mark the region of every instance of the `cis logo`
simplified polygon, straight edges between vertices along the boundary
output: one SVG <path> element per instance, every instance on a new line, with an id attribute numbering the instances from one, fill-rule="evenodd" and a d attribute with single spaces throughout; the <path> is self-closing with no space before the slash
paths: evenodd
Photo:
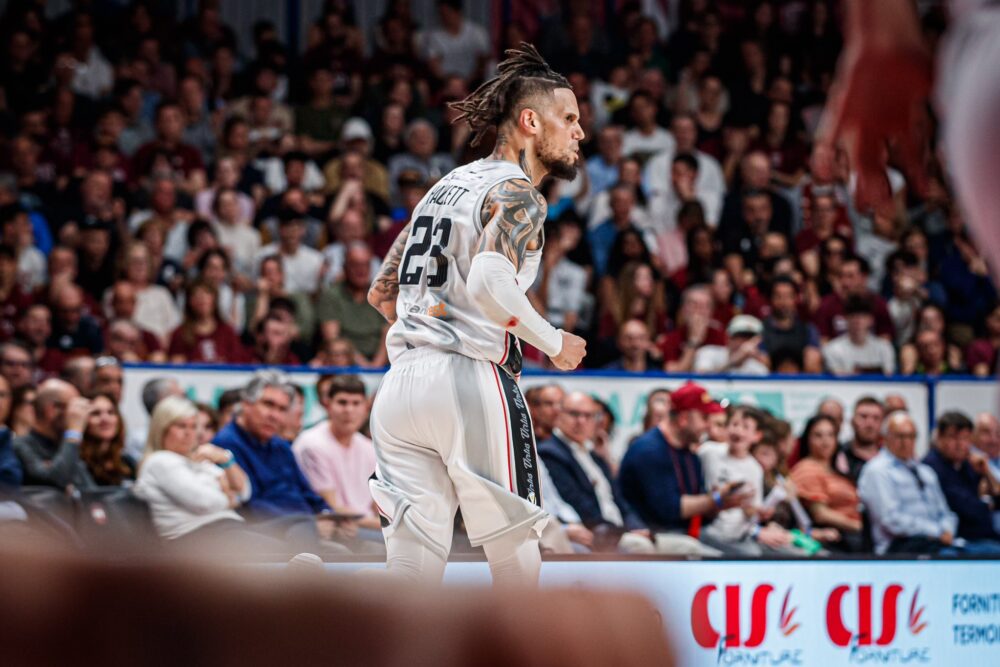
<path id="1" fill-rule="evenodd" d="M 768 584 L 757 585 L 750 597 L 750 629 L 744 638 L 741 627 L 741 587 L 737 585 L 727 585 L 724 590 L 725 610 L 724 636 L 713 622 L 709 613 L 709 600 L 717 590 L 717 586 L 710 584 L 701 587 L 696 592 L 692 601 L 691 612 L 692 633 L 697 643 L 704 648 L 717 648 L 721 644 L 726 648 L 757 648 L 765 641 L 768 627 L 768 601 L 775 587 Z M 779 630 L 787 638 L 801 626 L 793 620 L 797 609 L 789 607 L 791 588 L 784 595 L 779 621 Z"/>
<path id="2" fill-rule="evenodd" d="M 883 591 L 880 608 L 882 621 L 880 634 L 876 638 L 873 632 L 873 587 L 869 584 L 857 586 L 857 624 L 854 632 L 845 624 L 842 600 L 851 589 L 850 585 L 840 585 L 833 589 L 828 598 L 826 611 L 828 635 L 834 644 L 841 647 L 847 647 L 854 638 L 857 646 L 887 646 L 893 641 L 897 632 L 897 601 L 904 589 L 900 584 L 891 584 Z M 928 623 L 920 621 L 926 607 L 918 607 L 919 586 L 914 592 L 910 602 L 907 623 L 910 633 L 915 636 L 920 634 L 926 627 Z"/>

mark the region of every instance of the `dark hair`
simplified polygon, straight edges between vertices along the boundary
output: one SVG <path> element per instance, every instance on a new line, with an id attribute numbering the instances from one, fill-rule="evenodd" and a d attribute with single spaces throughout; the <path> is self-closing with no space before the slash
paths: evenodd
<path id="1" fill-rule="evenodd" d="M 232 193 L 237 196 L 239 194 L 236 188 L 224 187 L 218 189 L 213 197 L 211 210 L 217 217 L 219 209 L 221 197 L 225 194 Z"/>
<path id="2" fill-rule="evenodd" d="M 217 239 L 217 234 L 211 223 L 203 219 L 199 218 L 191 222 L 186 233 L 186 240 L 189 248 L 194 246 L 199 235 L 206 232 L 210 234 Z"/>
<path id="3" fill-rule="evenodd" d="M 220 414 L 232 406 L 241 402 L 242 398 L 242 388 L 234 388 L 223 391 L 220 395 L 218 401 L 218 410 Z"/>
<path id="4" fill-rule="evenodd" d="M 198 262 L 197 266 L 198 276 L 202 275 L 210 259 L 217 256 L 222 258 L 227 271 L 229 270 L 231 265 L 229 256 L 222 248 L 211 248 L 203 253 Z"/>
<path id="5" fill-rule="evenodd" d="M 216 288 L 204 279 L 199 277 L 190 283 L 185 291 L 185 303 L 183 320 L 179 328 L 181 332 L 181 338 L 185 345 L 193 345 L 197 339 L 195 331 L 196 317 L 192 306 L 193 301 L 192 296 L 197 289 L 207 290 L 212 296 L 215 308 L 212 315 L 217 325 L 223 323 L 218 311 L 218 292 Z"/>
<path id="6" fill-rule="evenodd" d="M 84 431 L 80 447 L 80 456 L 94 480 L 101 486 L 119 486 L 124 480 L 134 476 L 134 469 L 122 459 L 125 441 L 125 424 L 115 399 L 107 393 L 98 393 L 91 399 L 104 398 L 110 402 L 118 420 L 118 429 L 113 437 L 107 450 L 101 451 L 102 442 L 93 435 L 88 425 Z"/>
<path id="7" fill-rule="evenodd" d="M 773 296 L 775 288 L 780 285 L 786 285 L 792 288 L 797 293 L 799 288 L 795 281 L 790 277 L 786 275 L 778 275 L 772 279 L 769 290 L 769 296 Z"/>
<path id="8" fill-rule="evenodd" d="M 329 383 L 326 394 L 331 401 L 337 394 L 342 393 L 359 394 L 366 397 L 366 389 L 362 380 L 356 375 L 336 375 Z"/>
<path id="9" fill-rule="evenodd" d="M 873 396 L 869 395 L 865 395 L 856 400 L 854 407 L 855 412 L 859 407 L 866 405 L 875 405 L 884 411 L 884 407 L 883 403 Z"/>
<path id="10" fill-rule="evenodd" d="M 738 413 L 753 421 L 758 431 L 763 432 L 770 422 L 770 418 L 767 413 L 757 407 L 746 405 L 740 405 L 735 407 L 732 414 L 734 415 Z"/>
<path id="11" fill-rule="evenodd" d="M 684 164 L 697 173 L 699 168 L 698 162 L 695 156 L 689 153 L 679 153 L 674 157 L 672 162 L 673 164 L 680 163 Z"/>
<path id="12" fill-rule="evenodd" d="M 865 295 L 853 295 L 846 298 L 843 308 L 843 314 L 847 316 L 855 314 L 867 314 L 871 315 L 873 310 L 873 303 L 871 299 Z"/>
<path id="13" fill-rule="evenodd" d="M 813 432 L 818 425 L 824 421 L 829 423 L 833 428 L 835 438 L 837 435 L 837 425 L 834 419 L 828 415 L 818 414 L 813 416 L 807 421 L 799 440 L 799 449 L 800 461 L 808 458 L 810 454 L 809 444 L 809 440 Z"/>
<path id="14" fill-rule="evenodd" d="M 869 262 L 862 256 L 854 254 L 847 254 L 842 261 L 842 266 L 851 263 L 857 263 L 860 272 L 864 275 L 870 275 L 871 269 Z"/>
<path id="15" fill-rule="evenodd" d="M 936 423 L 937 433 L 942 434 L 952 430 L 957 431 L 973 430 L 973 424 L 969 417 L 961 411 L 948 411 L 939 416 Z"/>
<path id="16" fill-rule="evenodd" d="M 459 112 L 455 120 L 465 120 L 473 131 L 471 146 L 476 147 L 490 128 L 499 129 L 503 123 L 514 118 L 526 101 L 538 95 L 560 88 L 572 88 L 566 78 L 552 70 L 533 45 L 522 42 L 519 48 L 506 50 L 506 59 L 497 65 L 498 75 L 482 84 L 463 100 L 449 103 L 449 107 Z"/>

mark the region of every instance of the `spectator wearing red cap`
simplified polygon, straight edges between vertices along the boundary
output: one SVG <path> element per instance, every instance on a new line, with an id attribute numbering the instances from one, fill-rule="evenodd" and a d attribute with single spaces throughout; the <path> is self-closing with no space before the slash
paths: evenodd
<path id="1" fill-rule="evenodd" d="M 700 460 L 693 450 L 707 431 L 707 416 L 724 410 L 701 385 L 689 382 L 671 394 L 671 407 L 667 416 L 651 429 L 635 440 L 621 462 L 619 481 L 624 497 L 655 535 L 658 552 L 706 555 L 720 555 L 719 551 L 705 546 L 698 541 L 702 519 L 711 519 L 721 510 L 740 506 L 744 499 L 731 481 L 710 492 L 706 490 Z"/>

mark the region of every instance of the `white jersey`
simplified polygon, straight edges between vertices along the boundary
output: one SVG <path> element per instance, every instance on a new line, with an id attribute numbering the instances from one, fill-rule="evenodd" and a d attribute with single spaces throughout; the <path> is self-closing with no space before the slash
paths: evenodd
<path id="1" fill-rule="evenodd" d="M 529 180 L 518 165 L 505 160 L 481 159 L 453 170 L 438 182 L 423 198 L 413 211 L 409 235 L 399 266 L 399 292 L 396 304 L 397 320 L 389 330 L 386 343 L 390 362 L 394 362 L 405 350 L 428 346 L 459 353 L 471 358 L 487 360 L 502 365 L 521 361 L 516 338 L 484 316 L 469 294 L 467 278 L 486 221 L 481 220 L 481 211 L 485 197 L 494 187 L 506 180 L 519 179 Z M 540 249 L 528 252 L 517 275 L 517 283 L 524 292 L 534 283 L 541 257 Z"/>

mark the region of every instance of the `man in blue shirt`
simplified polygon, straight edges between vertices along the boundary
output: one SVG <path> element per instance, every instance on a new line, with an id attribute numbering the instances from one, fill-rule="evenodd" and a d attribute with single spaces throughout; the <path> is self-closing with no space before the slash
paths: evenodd
<path id="1" fill-rule="evenodd" d="M 689 382 L 671 394 L 671 407 L 667 417 L 632 443 L 621 463 L 619 481 L 626 500 L 656 535 L 657 550 L 662 552 L 720 555 L 718 551 L 705 546 L 693 538 L 699 533 L 702 519 L 709 519 L 721 510 L 740 506 L 745 498 L 737 483 L 730 483 L 710 492 L 706 491 L 699 458 L 692 450 L 701 440 L 707 430 L 707 416 L 724 410 L 700 385 Z"/>
<path id="2" fill-rule="evenodd" d="M 246 387 L 239 414 L 218 432 L 211 443 L 232 451 L 238 464 L 246 472 L 252 485 L 253 494 L 244 507 L 250 521 L 259 522 L 258 527 L 276 533 L 282 538 L 310 547 L 316 547 L 319 534 L 315 514 L 331 511 L 323 499 L 311 489 L 296 462 L 289 443 L 277 436 L 293 398 L 294 391 L 280 372 L 258 371 Z M 320 532 L 326 534 L 327 521 L 319 525 Z"/>
<path id="3" fill-rule="evenodd" d="M 971 541 L 989 541 L 1000 551 L 1000 537 L 994 529 L 991 505 L 981 499 L 982 495 L 994 496 L 1000 494 L 997 482 L 989 472 L 987 462 L 983 456 L 971 456 L 971 442 L 973 423 L 964 413 L 949 410 L 938 418 L 933 448 L 923 461 L 935 471 L 950 509 L 958 516 L 958 536 Z"/>

